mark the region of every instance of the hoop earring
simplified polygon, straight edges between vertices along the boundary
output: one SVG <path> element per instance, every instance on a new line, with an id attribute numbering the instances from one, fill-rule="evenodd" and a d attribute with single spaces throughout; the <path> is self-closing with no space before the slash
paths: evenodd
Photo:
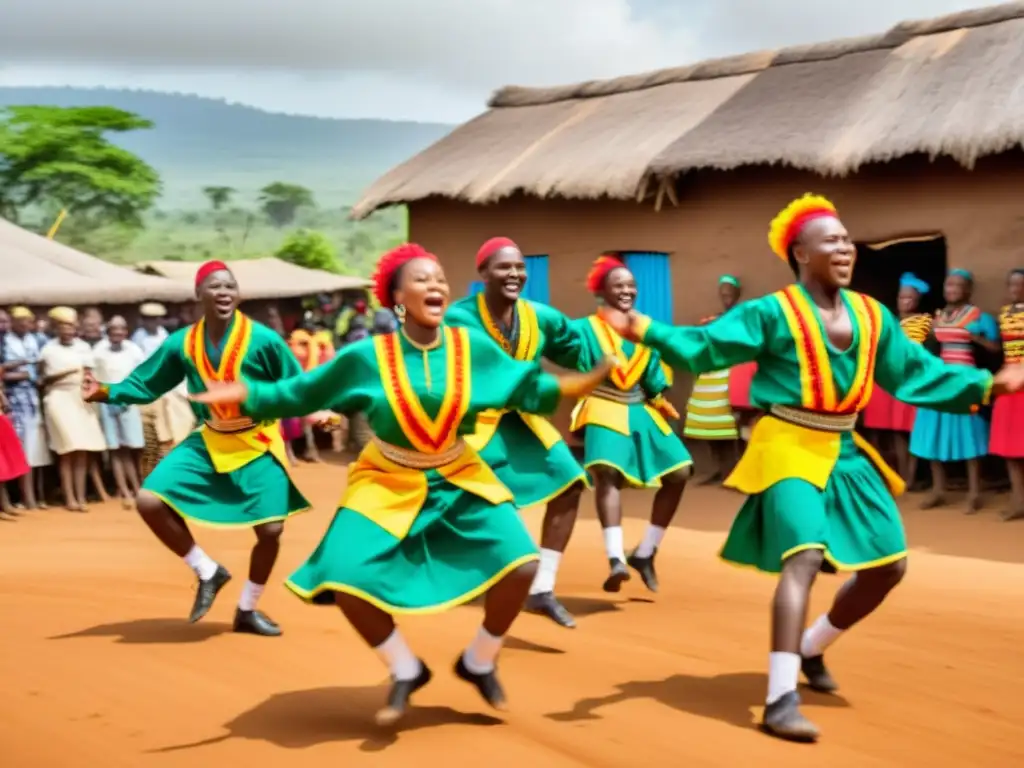
<path id="1" fill-rule="evenodd" d="M 399 323 L 400 324 L 404 324 L 406 316 L 406 309 L 403 304 L 399 304 L 394 307 L 394 312 Z"/>

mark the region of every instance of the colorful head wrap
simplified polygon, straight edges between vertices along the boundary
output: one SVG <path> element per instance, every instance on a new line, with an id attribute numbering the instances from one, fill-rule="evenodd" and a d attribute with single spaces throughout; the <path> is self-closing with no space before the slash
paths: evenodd
<path id="1" fill-rule="evenodd" d="M 54 321 L 60 323 L 77 324 L 78 318 L 78 314 L 75 309 L 65 306 L 59 306 L 51 309 L 48 316 Z"/>
<path id="2" fill-rule="evenodd" d="M 788 248 L 808 223 L 818 218 L 838 218 L 838 213 L 834 205 L 824 197 L 808 193 L 791 202 L 771 221 L 768 236 L 769 245 L 773 253 L 783 260 L 788 262 Z"/>
<path id="3" fill-rule="evenodd" d="M 11 308 L 9 315 L 13 319 L 20 319 L 35 320 L 35 315 L 31 310 L 24 306 L 18 306 Z"/>
<path id="4" fill-rule="evenodd" d="M 609 274 L 616 269 L 621 268 L 626 268 L 625 264 L 617 255 L 611 254 L 603 254 L 594 261 L 586 279 L 586 288 L 591 294 L 596 295 L 601 292 L 604 282 Z"/>
<path id="5" fill-rule="evenodd" d="M 195 281 L 195 287 L 197 291 L 201 285 L 209 276 L 218 271 L 230 271 L 228 267 L 223 261 L 215 260 L 211 260 L 201 265 L 196 272 Z"/>
<path id="6" fill-rule="evenodd" d="M 974 280 L 972 271 L 962 268 L 953 268 L 948 271 L 948 276 L 956 276 L 962 278 L 972 284 Z"/>
<path id="7" fill-rule="evenodd" d="M 724 284 L 728 284 L 740 289 L 740 283 L 739 279 L 734 276 L 729 274 L 724 275 L 720 276 L 718 283 L 720 285 Z"/>
<path id="8" fill-rule="evenodd" d="M 486 241 L 479 249 L 476 256 L 476 267 L 478 270 L 482 268 L 487 260 L 498 251 L 504 248 L 518 248 L 517 244 L 512 240 L 506 237 L 495 237 Z"/>
<path id="9" fill-rule="evenodd" d="M 915 290 L 918 294 L 923 295 L 928 293 L 930 289 L 929 285 L 911 272 L 906 272 L 900 277 L 899 284 L 901 288 L 907 287 Z"/>
<path id="10" fill-rule="evenodd" d="M 399 246 L 385 253 L 379 260 L 372 278 L 374 295 L 382 308 L 389 309 L 394 309 L 393 286 L 398 271 L 407 263 L 416 259 L 427 259 L 437 262 L 436 256 L 428 252 L 420 245 L 413 243 L 407 243 Z"/>

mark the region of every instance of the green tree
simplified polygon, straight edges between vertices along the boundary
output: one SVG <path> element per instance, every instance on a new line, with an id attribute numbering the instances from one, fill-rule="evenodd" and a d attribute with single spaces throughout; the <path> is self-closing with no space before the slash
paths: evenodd
<path id="1" fill-rule="evenodd" d="M 277 258 L 306 268 L 337 272 L 339 267 L 336 249 L 331 242 L 323 233 L 313 230 L 300 229 L 289 234 L 274 254 Z"/>
<path id="2" fill-rule="evenodd" d="M 151 207 L 161 192 L 159 174 L 138 156 L 110 142 L 106 134 L 121 134 L 154 127 L 151 122 L 131 113 L 111 107 L 14 106 L 0 111 L 0 215 L 13 220 L 26 208 L 66 208 L 71 218 L 99 225 L 114 223 L 138 227 L 143 213 Z"/>
<path id="3" fill-rule="evenodd" d="M 210 202 L 212 209 L 218 212 L 223 208 L 230 203 L 237 190 L 231 187 L 223 186 L 207 186 L 202 190 Z"/>
<path id="4" fill-rule="evenodd" d="M 258 199 L 261 209 L 270 221 L 277 227 L 283 227 L 294 222 L 297 212 L 302 208 L 315 206 L 313 194 L 310 190 L 302 186 L 280 182 L 275 182 L 264 187 L 261 191 Z"/>

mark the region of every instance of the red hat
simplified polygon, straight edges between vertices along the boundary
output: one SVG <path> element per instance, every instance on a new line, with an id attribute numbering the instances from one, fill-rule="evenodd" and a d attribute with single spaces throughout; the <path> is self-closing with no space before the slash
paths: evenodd
<path id="1" fill-rule="evenodd" d="M 198 289 L 205 279 L 215 272 L 224 270 L 230 271 L 228 267 L 224 262 L 217 260 L 211 260 L 201 265 L 196 273 L 195 280 L 195 288 Z"/>
<path id="2" fill-rule="evenodd" d="M 476 267 L 478 270 L 482 268 L 486 261 L 498 251 L 504 248 L 514 248 L 518 250 L 517 244 L 512 240 L 506 237 L 495 237 L 486 241 L 480 248 L 476 256 Z"/>
<path id="3" fill-rule="evenodd" d="M 609 273 L 616 269 L 627 267 L 624 263 L 617 255 L 611 254 L 603 254 L 594 261 L 592 267 L 587 276 L 586 283 L 587 290 L 592 294 L 596 295 L 602 290 L 603 284 Z"/>
<path id="4" fill-rule="evenodd" d="M 427 259 L 437 262 L 437 257 L 416 243 L 407 243 L 399 246 L 385 253 L 379 260 L 372 278 L 374 295 L 381 307 L 391 310 L 394 306 L 392 290 L 395 275 L 402 266 L 415 259 Z"/>

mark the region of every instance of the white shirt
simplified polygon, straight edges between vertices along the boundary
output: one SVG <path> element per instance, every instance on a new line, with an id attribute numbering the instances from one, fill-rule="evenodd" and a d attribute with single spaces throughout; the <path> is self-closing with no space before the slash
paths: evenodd
<path id="1" fill-rule="evenodd" d="M 146 355 L 138 345 L 129 340 L 124 340 L 118 350 L 113 349 L 110 340 L 105 338 L 97 343 L 93 349 L 94 365 L 94 374 L 100 382 L 112 384 L 121 382 L 141 363 L 146 359 Z"/>
<path id="2" fill-rule="evenodd" d="M 130 341 L 140 348 L 145 358 L 149 358 L 162 344 L 167 339 L 169 335 L 167 331 L 164 327 L 160 326 L 155 334 L 151 334 L 143 327 L 138 328 L 131 337 Z"/>

